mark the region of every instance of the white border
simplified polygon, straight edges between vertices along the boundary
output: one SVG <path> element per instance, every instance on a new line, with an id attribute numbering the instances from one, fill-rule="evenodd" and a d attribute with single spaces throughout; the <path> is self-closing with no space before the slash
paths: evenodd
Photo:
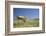
<path id="1" fill-rule="evenodd" d="M 20 31 L 31 31 L 38 30 L 42 30 L 42 6 L 33 6 L 29 5 L 31 6 L 25 5 L 26 6 L 22 5 L 10 5 L 10 30 L 11 32 Z M 23 28 L 13 28 L 13 8 L 33 8 L 38 9 L 39 7 L 39 27 L 31 27 L 25 28 L 27 27 Z"/>

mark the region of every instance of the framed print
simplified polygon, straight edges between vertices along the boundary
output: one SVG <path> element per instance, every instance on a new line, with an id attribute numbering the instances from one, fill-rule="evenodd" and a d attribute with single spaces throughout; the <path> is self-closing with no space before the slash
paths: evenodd
<path id="1" fill-rule="evenodd" d="M 40 3 L 28 2 L 24 2 L 12 1 L 6 1 L 6 7 L 5 5 L 6 10 L 5 8 L 6 12 L 5 13 L 6 18 L 5 16 L 6 27 L 6 31 L 5 31 L 7 35 L 11 35 L 11 34 L 15 35 L 22 34 L 31 34 L 44 33 L 45 31 L 45 4 L 44 3 Z"/>

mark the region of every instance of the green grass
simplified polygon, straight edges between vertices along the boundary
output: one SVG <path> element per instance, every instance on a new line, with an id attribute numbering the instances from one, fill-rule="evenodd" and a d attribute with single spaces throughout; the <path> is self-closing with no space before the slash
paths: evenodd
<path id="1" fill-rule="evenodd" d="M 13 26 L 15 27 L 13 28 L 25 27 L 38 27 L 39 25 L 39 20 L 37 19 L 38 20 L 34 19 L 32 20 L 25 20 L 27 21 L 23 24 L 18 23 L 18 21 L 14 21 Z"/>

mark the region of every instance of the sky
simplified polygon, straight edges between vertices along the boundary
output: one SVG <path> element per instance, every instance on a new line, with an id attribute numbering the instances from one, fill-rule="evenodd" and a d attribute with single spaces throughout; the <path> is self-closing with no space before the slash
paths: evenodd
<path id="1" fill-rule="evenodd" d="M 29 19 L 39 18 L 39 9 L 31 8 L 13 8 L 13 18 L 15 18 L 17 16 L 25 16 Z"/>

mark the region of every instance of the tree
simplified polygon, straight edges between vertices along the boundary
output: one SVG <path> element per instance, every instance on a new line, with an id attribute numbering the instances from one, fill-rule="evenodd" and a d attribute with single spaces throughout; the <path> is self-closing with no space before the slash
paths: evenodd
<path id="1" fill-rule="evenodd" d="M 21 24 L 24 24 L 26 21 L 26 17 L 24 16 L 16 16 L 17 21 L 18 19 L 18 25 L 20 21 Z"/>

